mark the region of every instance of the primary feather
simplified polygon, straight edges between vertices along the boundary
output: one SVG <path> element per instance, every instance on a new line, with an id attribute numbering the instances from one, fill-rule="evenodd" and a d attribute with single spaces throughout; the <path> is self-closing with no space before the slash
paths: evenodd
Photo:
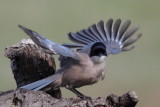
<path id="1" fill-rule="evenodd" d="M 30 35 L 30 37 L 37 45 L 41 47 L 47 52 L 53 54 L 57 54 L 68 57 L 71 57 L 75 59 L 79 60 L 78 56 L 77 56 L 76 52 L 75 52 L 67 47 L 65 47 L 54 42 L 44 37 L 36 32 L 29 29 L 21 25 L 19 25 L 19 29 L 20 27 L 29 37 Z"/>

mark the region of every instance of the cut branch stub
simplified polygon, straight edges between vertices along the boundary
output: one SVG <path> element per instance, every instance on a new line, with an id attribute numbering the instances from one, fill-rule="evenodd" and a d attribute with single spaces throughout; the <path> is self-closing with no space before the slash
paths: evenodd
<path id="1" fill-rule="evenodd" d="M 9 46 L 5 48 L 5 56 L 9 58 L 11 61 L 11 68 L 14 75 L 14 77 L 16 81 L 17 87 L 18 88 L 22 86 L 26 85 L 33 82 L 47 77 L 54 74 L 56 69 L 54 58 L 53 59 L 52 55 L 44 52 L 43 49 L 38 46 L 30 39 L 23 39 L 23 40 L 15 45 Z M 56 90 L 50 89 L 52 90 L 48 90 L 48 93 L 52 96 L 58 98 L 62 97 L 61 96 L 61 93 L 59 89 L 54 92 Z"/>
<path id="2" fill-rule="evenodd" d="M 102 98 L 100 97 L 95 99 L 89 100 L 82 100 L 78 97 L 72 98 L 66 98 L 56 99 L 41 91 L 34 91 L 22 89 L 16 89 L 18 90 L 13 90 L 0 94 L 0 105 L 6 107 L 14 106 L 15 107 L 52 107 L 135 107 L 136 103 L 138 102 L 138 98 L 135 92 L 131 91 L 121 96 L 113 95 L 113 94 L 108 96 L 106 100 L 106 98 Z M 123 101 L 120 100 L 124 99 L 123 100 Z"/>

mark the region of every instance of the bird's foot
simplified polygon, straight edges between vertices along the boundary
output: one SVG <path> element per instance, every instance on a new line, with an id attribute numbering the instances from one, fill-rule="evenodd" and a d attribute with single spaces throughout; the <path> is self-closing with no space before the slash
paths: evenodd
<path id="1" fill-rule="evenodd" d="M 84 96 L 78 96 L 83 100 L 92 100 L 91 97 L 83 95 Z"/>

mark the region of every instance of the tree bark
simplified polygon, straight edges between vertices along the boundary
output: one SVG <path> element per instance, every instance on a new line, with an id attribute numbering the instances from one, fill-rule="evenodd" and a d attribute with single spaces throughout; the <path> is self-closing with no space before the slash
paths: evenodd
<path id="1" fill-rule="evenodd" d="M 18 88 L 20 87 L 36 81 L 47 77 L 54 74 L 56 69 L 55 63 L 54 59 L 51 54 L 45 53 L 42 48 L 41 48 L 34 43 L 31 39 L 23 39 L 22 41 L 14 45 L 6 47 L 5 50 L 5 56 L 9 58 L 11 62 L 11 68 Z M 60 89 L 57 90 L 51 89 L 47 91 L 47 93 L 56 98 L 61 98 L 61 93 Z"/>
<path id="2" fill-rule="evenodd" d="M 112 94 L 104 98 L 98 97 L 100 98 L 89 100 L 81 100 L 81 99 L 77 97 L 73 98 L 61 98 L 61 93 L 60 89 L 56 90 L 52 89 L 46 92 L 40 91 L 35 91 L 23 89 L 15 89 L 17 90 L 12 90 L 5 92 L 0 92 L 0 107 L 42 107 L 40 106 L 49 107 L 94 107 L 133 107 L 137 104 L 138 100 L 138 97 L 134 91 L 130 91 L 127 93 L 121 96 L 119 96 Z M 34 44 L 32 40 L 28 39 L 27 40 L 23 40 L 15 45 L 10 46 L 5 48 L 5 56 L 9 58 L 11 61 L 11 68 L 14 75 L 15 80 L 17 84 L 17 88 L 21 87 L 22 86 L 33 82 L 47 77 L 54 74 L 56 69 L 55 64 L 53 57 L 49 54 L 44 52 L 43 49 Z"/>
<path id="3" fill-rule="evenodd" d="M 138 98 L 135 92 L 133 91 L 131 91 L 121 96 L 111 95 L 110 95 L 106 98 L 102 98 L 100 97 L 95 99 L 89 100 L 81 100 L 81 99 L 77 97 L 73 98 L 65 98 L 57 99 L 49 95 L 42 91 L 34 91 L 23 89 L 16 89 L 18 90 L 13 90 L 6 92 L 0 94 L 0 106 L 3 107 L 135 107 L 138 101 Z"/>

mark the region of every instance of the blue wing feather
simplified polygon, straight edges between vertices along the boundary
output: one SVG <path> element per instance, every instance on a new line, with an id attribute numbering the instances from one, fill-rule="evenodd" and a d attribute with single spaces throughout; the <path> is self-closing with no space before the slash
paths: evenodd
<path id="1" fill-rule="evenodd" d="M 72 34 L 76 35 L 74 38 L 73 35 L 71 39 L 70 39 L 71 35 L 68 35 L 68 36 L 70 40 L 74 42 L 77 41 L 79 41 L 75 43 L 81 44 L 85 45 L 78 48 L 84 49 L 83 48 L 84 46 L 89 45 L 95 42 L 101 42 L 105 44 L 106 46 L 106 50 L 108 54 L 117 54 L 123 51 L 128 51 L 134 48 L 134 46 L 131 46 L 132 44 L 140 38 L 142 34 L 133 35 L 136 33 L 139 28 L 139 26 L 136 26 L 132 28 L 129 28 L 131 24 L 131 21 L 129 20 L 125 21 L 122 25 L 120 19 L 118 19 L 115 21 L 112 20 L 114 19 L 109 19 L 106 24 L 102 21 L 101 20 L 98 24 L 94 24 L 92 25 L 87 29 L 80 30 L 86 33 L 84 34 L 81 33 L 83 32 L 71 33 Z M 74 47 L 74 45 L 72 44 L 68 45 L 66 46 L 68 47 Z M 85 38 L 85 42 L 84 40 Z M 88 38 L 88 42 L 87 40 Z"/>
<path id="2" fill-rule="evenodd" d="M 53 54 L 57 54 L 68 57 L 71 57 L 75 59 L 79 59 L 75 51 L 72 50 L 67 47 L 65 47 L 54 42 L 42 36 L 36 32 L 29 29 L 21 25 L 19 25 L 19 29 L 20 27 L 29 37 L 30 35 L 30 37 L 37 45 L 41 47 L 45 50 L 47 50 L 47 52 L 49 52 Z"/>

